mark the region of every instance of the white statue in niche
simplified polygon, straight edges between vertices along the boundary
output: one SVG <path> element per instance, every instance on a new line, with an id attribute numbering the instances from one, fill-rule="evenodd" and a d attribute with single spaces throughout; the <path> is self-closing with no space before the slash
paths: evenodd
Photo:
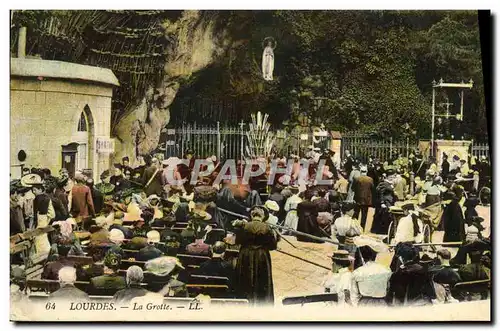
<path id="1" fill-rule="evenodd" d="M 262 71 L 264 80 L 269 81 L 273 81 L 274 59 L 274 50 L 276 47 L 276 41 L 271 37 L 265 38 L 263 43 L 265 47 L 263 52 L 262 61 Z"/>

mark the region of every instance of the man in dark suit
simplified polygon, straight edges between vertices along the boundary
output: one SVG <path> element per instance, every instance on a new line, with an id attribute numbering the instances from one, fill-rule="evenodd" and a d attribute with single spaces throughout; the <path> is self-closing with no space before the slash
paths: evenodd
<path id="1" fill-rule="evenodd" d="M 450 164 L 448 161 L 448 157 L 446 153 L 443 153 L 443 159 L 441 167 L 441 178 L 443 178 L 443 180 L 447 180 L 450 170 Z"/>
<path id="2" fill-rule="evenodd" d="M 88 180 L 87 178 L 86 184 L 89 188 L 91 192 L 94 208 L 96 214 L 99 214 L 103 207 L 104 203 L 104 197 L 102 193 L 94 187 L 94 183 L 93 179 L 89 178 Z"/>
<path id="3" fill-rule="evenodd" d="M 373 179 L 367 175 L 367 166 L 361 166 L 360 169 L 361 176 L 354 179 L 353 185 L 354 195 L 354 199 L 356 203 L 354 218 L 358 219 L 361 210 L 361 226 L 364 230 L 366 224 L 367 218 L 368 208 L 373 205 L 373 194 L 375 189 Z"/>
<path id="4" fill-rule="evenodd" d="M 202 275 L 213 276 L 226 277 L 231 280 L 233 271 L 232 266 L 230 261 L 224 261 L 224 254 L 226 250 L 226 243 L 219 241 L 212 246 L 212 258 L 209 260 L 201 264 L 199 270 L 196 272 Z"/>

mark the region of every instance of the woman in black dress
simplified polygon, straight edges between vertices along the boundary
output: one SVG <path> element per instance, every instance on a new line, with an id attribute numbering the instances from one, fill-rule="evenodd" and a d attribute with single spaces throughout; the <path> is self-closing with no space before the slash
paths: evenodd
<path id="1" fill-rule="evenodd" d="M 270 250 L 277 249 L 277 239 L 270 226 L 265 223 L 269 215 L 267 209 L 262 206 L 257 206 L 252 208 L 251 212 L 251 221 L 245 224 L 243 228 L 237 232 L 236 239 L 236 244 L 241 245 L 238 260 L 236 267 L 236 287 L 240 295 L 247 298 L 251 304 L 274 304 L 274 294 Z"/>
<path id="2" fill-rule="evenodd" d="M 393 187 L 391 183 L 386 180 L 384 180 L 377 185 L 376 190 L 376 206 L 375 213 L 371 229 L 371 232 L 377 234 L 387 234 L 388 230 L 391 220 L 391 215 L 389 212 L 389 208 L 394 205 L 395 197 Z"/>

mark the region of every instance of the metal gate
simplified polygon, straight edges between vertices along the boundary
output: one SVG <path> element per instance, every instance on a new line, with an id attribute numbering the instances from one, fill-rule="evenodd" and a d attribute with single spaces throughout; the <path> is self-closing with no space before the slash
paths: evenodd
<path id="1" fill-rule="evenodd" d="M 247 142 L 246 135 L 244 129 L 244 122 L 240 123 L 239 127 L 221 127 L 218 121 L 216 126 L 209 126 L 197 125 L 196 123 L 190 124 L 186 124 L 179 128 L 173 129 L 167 129 L 166 148 L 166 157 L 182 157 L 187 149 L 191 149 L 198 158 L 207 158 L 215 155 L 219 160 L 234 159 L 241 159 L 244 154 Z"/>

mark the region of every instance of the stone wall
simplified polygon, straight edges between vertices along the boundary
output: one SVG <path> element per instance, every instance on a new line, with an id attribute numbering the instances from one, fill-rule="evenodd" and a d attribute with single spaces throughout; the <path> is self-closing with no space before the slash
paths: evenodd
<path id="1" fill-rule="evenodd" d="M 112 86 L 88 82 L 68 81 L 55 79 L 49 80 L 41 80 L 18 77 L 11 77 L 10 86 L 10 123 L 11 133 L 10 150 L 11 164 L 19 163 L 16 156 L 20 150 L 25 150 L 27 157 L 25 164 L 31 167 L 45 167 L 50 169 L 53 173 L 57 173 L 62 165 L 62 146 L 74 142 L 80 142 L 82 136 L 77 131 L 79 119 L 86 104 L 90 108 L 89 127 L 90 146 L 88 158 L 89 168 L 94 169 L 94 180 L 98 178 L 99 174 L 109 167 L 109 155 L 95 153 L 95 138 L 100 137 L 109 138 L 110 134 L 111 104 Z"/>

